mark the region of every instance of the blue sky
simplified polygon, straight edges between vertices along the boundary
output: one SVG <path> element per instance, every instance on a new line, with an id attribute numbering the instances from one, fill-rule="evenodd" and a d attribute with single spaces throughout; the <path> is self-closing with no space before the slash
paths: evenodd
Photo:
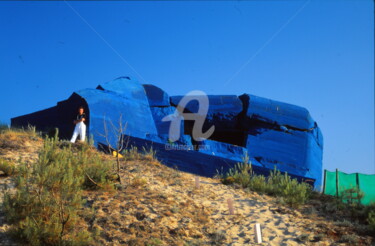
<path id="1" fill-rule="evenodd" d="M 49 107 L 70 96 L 73 91 L 85 88 L 92 88 L 101 83 L 128 74 L 143 83 L 152 83 L 164 89 L 171 95 L 184 94 L 192 90 L 200 89 L 209 94 L 237 94 L 248 93 L 306 107 L 322 129 L 325 141 L 323 164 L 326 169 L 332 170 L 336 168 L 348 172 L 375 173 L 374 147 L 374 10 L 373 1 L 296 1 L 217 1 L 195 2 L 188 1 L 138 2 L 119 1 L 111 2 L 67 2 L 62 1 L 30 2 L 19 1 L 11 2 L 0 1 L 0 81 L 1 85 L 0 122 L 9 123 L 10 118 Z"/>

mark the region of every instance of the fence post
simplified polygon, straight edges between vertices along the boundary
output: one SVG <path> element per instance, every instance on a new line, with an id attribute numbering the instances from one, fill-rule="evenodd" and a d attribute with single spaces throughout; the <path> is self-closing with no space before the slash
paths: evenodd
<path id="1" fill-rule="evenodd" d="M 336 195 L 338 199 L 339 197 L 339 172 L 337 168 L 336 169 Z"/>
<path id="2" fill-rule="evenodd" d="M 356 173 L 356 183 L 358 191 L 357 196 L 358 198 L 360 191 L 360 186 L 359 177 L 359 173 Z M 361 199 L 358 199 L 358 202 L 361 203 Z"/>
<path id="3" fill-rule="evenodd" d="M 326 174 L 327 170 L 325 168 L 324 173 L 323 187 L 322 194 L 325 194 L 326 182 Z"/>

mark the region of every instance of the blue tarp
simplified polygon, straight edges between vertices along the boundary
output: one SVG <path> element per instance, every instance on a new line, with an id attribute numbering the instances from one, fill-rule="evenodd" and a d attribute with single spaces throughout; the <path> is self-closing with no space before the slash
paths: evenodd
<path id="1" fill-rule="evenodd" d="M 146 92 L 150 107 L 167 107 L 171 106 L 170 103 L 170 99 L 168 94 L 164 91 L 158 87 L 150 84 L 144 84 L 143 86 Z"/>
<path id="2" fill-rule="evenodd" d="M 75 92 L 67 100 L 59 102 L 55 107 L 18 117 L 12 119 L 12 126 L 25 126 L 29 123 L 36 126 L 38 130 L 46 131 L 51 127 L 59 127 L 61 137 L 70 138 L 74 126 L 73 121 L 78 106 L 84 106 L 87 114 L 88 136 L 92 136 L 97 145 L 107 145 L 109 141 L 112 146 L 116 145 L 116 128 L 122 125 L 126 134 L 131 141 L 130 145 L 155 147 L 157 151 L 157 156 L 165 165 L 176 166 L 181 170 L 208 176 L 216 175 L 217 170 L 227 170 L 241 160 L 247 152 L 256 172 L 260 174 L 267 174 L 275 167 L 300 180 L 315 180 L 315 187 L 319 189 L 321 185 L 323 139 L 321 131 L 305 108 L 247 94 L 239 96 L 233 95 L 215 95 L 208 96 L 209 105 L 203 131 L 215 125 L 215 132 L 208 140 L 196 141 L 191 138 L 194 121 L 188 120 L 181 120 L 180 138 L 177 142 L 171 143 L 169 133 L 170 121 L 161 121 L 165 116 L 182 118 L 175 109 L 183 96 L 170 96 L 163 90 L 153 85 L 142 85 L 138 82 L 128 77 L 122 77 L 115 80 L 98 85 L 96 89 L 86 89 Z M 192 100 L 186 106 L 185 113 L 198 113 L 198 100 Z"/>
<path id="3" fill-rule="evenodd" d="M 125 130 L 124 134 L 132 135 L 136 137 L 145 138 L 147 134 L 153 134 L 157 135 L 157 131 L 147 97 L 142 85 L 135 81 L 124 78 L 120 78 L 110 82 L 99 85 L 97 89 L 86 89 L 76 92 L 76 94 L 83 98 L 89 106 L 90 114 L 90 118 L 89 133 L 93 135 L 95 141 L 98 142 L 105 143 L 108 139 L 112 146 L 116 146 L 116 136 L 120 125 Z M 107 129 L 107 134 L 104 127 L 105 125 Z M 106 135 L 107 139 L 103 136 Z"/>
<path id="4" fill-rule="evenodd" d="M 229 128 L 234 129 L 238 123 L 237 117 L 243 109 L 242 102 L 237 96 L 233 95 L 208 95 L 209 102 L 209 106 L 206 118 L 205 124 L 205 128 L 209 128 L 211 125 L 215 125 L 216 129 L 223 128 Z M 186 106 L 186 111 L 192 113 L 198 113 L 199 103 L 197 100 L 188 99 L 191 100 Z M 184 96 L 171 96 L 171 104 L 176 107 Z M 192 98 L 191 96 L 187 96 L 187 98 Z"/>
<path id="5" fill-rule="evenodd" d="M 246 112 L 246 120 L 259 120 L 268 123 L 292 128 L 296 128 L 302 130 L 307 130 L 313 128 L 315 123 L 312 119 L 307 109 L 298 106 L 276 101 L 248 94 L 245 94 L 241 96 L 244 104 L 248 105 Z"/>

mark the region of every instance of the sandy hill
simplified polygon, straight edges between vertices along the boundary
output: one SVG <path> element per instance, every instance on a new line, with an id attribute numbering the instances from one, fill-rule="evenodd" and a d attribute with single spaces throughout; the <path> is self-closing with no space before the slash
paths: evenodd
<path id="1" fill-rule="evenodd" d="M 224 185 L 217 179 L 199 177 L 199 188 L 196 182 L 197 177 L 160 164 L 151 154 L 134 156 L 123 163 L 121 173 L 123 184 L 116 189 L 110 191 L 101 189 L 93 191 L 84 191 L 83 196 L 87 200 L 81 214 L 85 223 L 82 228 L 91 231 L 95 230 L 100 232 L 91 244 L 97 245 L 255 245 L 254 224 L 260 223 L 262 230 L 263 245 L 371 245 L 374 240 L 371 236 L 361 234 L 356 225 L 347 221 L 338 221 L 321 211 L 322 201 L 316 200 L 302 206 L 298 209 L 293 209 L 280 204 L 278 199 L 244 190 L 238 187 Z M 0 158 L 8 160 L 21 165 L 33 165 L 38 159 L 38 153 L 43 146 L 43 139 L 34 134 L 30 134 L 26 132 L 3 132 L 0 136 Z M 25 245 L 17 239 L 12 239 L 8 233 L 12 227 L 5 219 L 5 214 L 0 211 L 0 245 Z M 8 176 L 0 171 L 0 189 L 2 194 L 6 190 L 14 193 L 14 176 Z M 232 199 L 234 206 L 234 215 L 229 214 L 227 199 Z M 107 158 L 115 162 L 113 157 L 107 155 L 102 158 Z"/>

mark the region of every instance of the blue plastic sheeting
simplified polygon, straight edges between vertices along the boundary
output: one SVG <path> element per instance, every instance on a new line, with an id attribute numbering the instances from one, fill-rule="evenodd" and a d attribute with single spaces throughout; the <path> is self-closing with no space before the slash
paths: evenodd
<path id="1" fill-rule="evenodd" d="M 98 147 L 108 145 L 116 146 L 117 138 L 119 133 L 118 128 L 122 125 L 124 132 L 131 140 L 128 147 L 132 145 L 142 148 L 153 145 L 157 152 L 157 156 L 165 165 L 176 166 L 181 170 L 207 176 L 214 176 L 218 170 L 225 172 L 244 157 L 245 153 L 249 155 L 254 171 L 259 174 L 268 175 L 275 167 L 280 170 L 301 181 L 306 180 L 315 181 L 315 188 L 319 189 L 321 185 L 323 137 L 319 128 L 310 116 L 308 111 L 304 108 L 251 95 L 245 94 L 239 97 L 235 96 L 208 96 L 209 103 L 203 131 L 214 125 L 215 131 L 208 140 L 198 141 L 192 139 L 191 135 L 194 128 L 194 121 L 190 120 L 185 121 L 181 120 L 180 137 L 178 141 L 171 143 L 169 133 L 170 121 L 161 121 L 165 117 L 182 119 L 175 110 L 183 96 L 175 96 L 169 97 L 167 93 L 154 85 L 142 85 L 138 82 L 127 77 L 122 77 L 112 81 L 101 84 L 95 89 L 86 89 L 75 92 L 67 100 L 59 102 L 55 107 L 11 119 L 12 126 L 26 126 L 30 124 L 35 125 L 39 130 L 47 132 L 54 127 L 59 128 L 59 136 L 66 139 L 71 137 L 74 126 L 73 121 L 77 113 L 78 106 L 84 106 L 87 115 L 88 135 L 93 137 L 95 143 Z M 195 99 L 187 103 L 184 113 L 198 113 L 199 102 Z"/>
<path id="2" fill-rule="evenodd" d="M 112 81 L 101 84 L 97 86 L 98 91 L 99 90 L 103 90 L 107 92 L 112 92 L 112 93 L 130 100 L 135 100 L 139 103 L 143 103 L 148 106 L 149 106 L 147 97 L 145 91 L 143 87 L 139 82 L 128 77 L 121 77 Z"/>
<path id="3" fill-rule="evenodd" d="M 171 122 L 169 121 L 162 121 L 163 118 L 169 115 L 169 118 L 173 119 L 178 118 L 179 115 L 175 107 L 169 106 L 171 107 L 151 107 L 151 110 L 154 121 L 159 135 L 169 135 L 169 130 Z M 183 135 L 184 133 L 184 122 L 182 119 L 180 122 L 180 131 L 176 133 L 179 136 L 177 138 Z"/>
<path id="4" fill-rule="evenodd" d="M 241 101 L 237 96 L 233 95 L 210 95 L 208 96 L 209 102 L 209 113 L 213 114 L 214 113 L 227 112 L 234 115 L 237 115 L 243 110 Z M 198 112 L 198 110 L 199 104 L 197 100 L 191 100 L 188 104 L 186 108 L 189 112 Z M 183 97 L 184 96 L 171 96 L 171 103 L 173 106 L 177 106 Z M 192 98 L 192 96 L 186 96 L 187 99 Z M 202 96 L 196 96 L 199 97 L 204 97 Z"/>
<path id="5" fill-rule="evenodd" d="M 158 87 L 150 84 L 144 84 L 143 86 L 146 92 L 148 98 L 149 104 L 152 107 L 167 107 L 171 106 L 169 97 L 167 93 Z"/>
<path id="6" fill-rule="evenodd" d="M 217 156 L 209 153 L 205 153 L 202 151 L 198 151 L 191 149 L 175 149 L 170 147 L 170 145 L 130 136 L 125 136 L 129 139 L 129 143 L 128 147 L 134 146 L 140 149 L 144 147 L 147 149 L 152 148 L 156 151 L 156 158 L 169 167 L 177 168 L 179 170 L 207 177 L 212 177 L 219 173 L 225 173 L 237 163 L 241 160 L 230 158 L 226 158 L 219 155 Z M 270 169 L 264 167 L 254 159 L 250 158 L 254 172 L 258 174 L 267 176 L 270 172 Z M 292 178 L 296 178 L 299 182 L 305 180 L 305 176 L 300 176 L 288 173 Z M 180 144 L 175 146 L 181 146 Z"/>
<path id="7" fill-rule="evenodd" d="M 315 123 L 312 119 L 309 113 L 305 108 L 297 106 L 264 98 L 252 95 L 245 94 L 240 97 L 243 102 L 243 104 L 247 106 L 246 115 L 246 120 L 260 120 L 271 124 L 275 124 L 280 126 L 284 126 L 288 128 L 296 128 L 302 130 L 307 130 L 313 128 Z"/>
<path id="8" fill-rule="evenodd" d="M 310 132 L 313 134 L 314 138 L 317 142 L 317 143 L 322 150 L 324 145 L 323 137 L 322 133 L 320 129 L 315 122 L 315 126 L 314 129 Z"/>
<path id="9" fill-rule="evenodd" d="M 217 129 L 224 128 L 234 128 L 238 125 L 237 117 L 243 109 L 242 102 L 237 96 L 233 95 L 208 95 L 209 105 L 205 123 L 205 128 L 210 128 L 213 124 Z M 198 113 L 199 102 L 196 100 L 192 100 L 187 104 L 185 109 L 189 112 L 194 113 Z M 181 96 L 171 96 L 171 103 L 173 106 L 177 106 L 183 97 Z M 191 98 L 189 95 L 187 98 Z"/>
<path id="10" fill-rule="evenodd" d="M 213 156 L 227 158 L 227 159 L 231 159 L 238 162 L 242 162 L 243 158 L 246 154 L 247 153 L 247 149 L 243 147 L 237 146 L 230 144 L 216 141 L 208 140 L 202 140 L 198 145 L 198 151 L 202 153 L 208 154 Z"/>
<path id="11" fill-rule="evenodd" d="M 107 139 L 102 135 L 106 135 L 112 146 L 116 146 L 116 138 L 120 124 L 120 118 L 121 120 L 121 124 L 126 134 L 138 137 L 145 138 L 147 134 L 157 134 L 157 130 L 154 123 L 147 99 L 144 94 L 143 98 L 138 92 L 132 99 L 126 97 L 122 97 L 115 93 L 107 93 L 104 91 L 96 89 L 84 89 L 75 93 L 86 101 L 90 109 L 89 121 L 90 119 L 89 131 L 90 135 L 93 135 L 95 142 L 99 142 L 106 143 Z M 107 133 L 104 127 L 105 125 L 107 129 Z"/>
<path id="12" fill-rule="evenodd" d="M 278 170 L 310 179 L 316 180 L 315 185 L 317 187 L 321 186 L 322 166 L 315 164 L 321 162 L 322 156 L 322 151 L 313 134 L 307 132 L 291 130 L 287 133 L 270 129 L 266 129 L 257 135 L 248 135 L 246 147 L 251 157 L 255 159 L 266 168 L 271 169 L 277 168 Z"/>

